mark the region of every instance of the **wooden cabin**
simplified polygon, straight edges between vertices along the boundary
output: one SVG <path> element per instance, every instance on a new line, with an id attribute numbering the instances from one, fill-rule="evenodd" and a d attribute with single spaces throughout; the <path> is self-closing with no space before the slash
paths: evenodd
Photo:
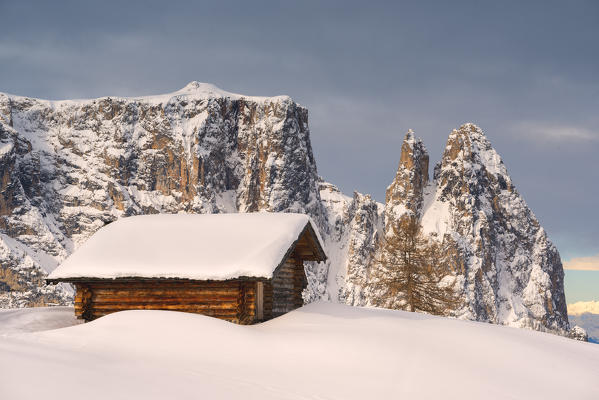
<path id="1" fill-rule="evenodd" d="M 307 285 L 303 261 L 326 261 L 321 240 L 310 218 L 303 214 L 281 213 L 239 213 L 235 214 L 162 214 L 126 217 L 104 226 L 47 277 L 49 283 L 67 282 L 75 285 L 75 313 L 78 318 L 90 321 L 113 312 L 138 309 L 168 310 L 198 313 L 241 324 L 251 324 L 270 319 L 302 306 L 302 292 Z"/>

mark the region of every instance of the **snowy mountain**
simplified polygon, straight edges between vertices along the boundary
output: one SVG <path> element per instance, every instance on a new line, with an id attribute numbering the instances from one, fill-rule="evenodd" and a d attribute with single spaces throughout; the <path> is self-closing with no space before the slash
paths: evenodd
<path id="1" fill-rule="evenodd" d="M 567 312 L 563 284 L 564 274 L 559 254 L 532 212 L 516 190 L 501 159 L 479 128 L 471 124 L 467 124 L 450 134 L 441 162 L 435 168 L 434 181 L 426 196 L 422 219 L 425 230 L 439 238 L 449 235 L 456 244 L 457 249 L 465 263 L 463 270 L 464 292 L 469 305 L 462 311 L 466 317 L 497 323 L 541 329 L 545 327 L 557 331 L 568 328 Z"/>
<path id="2" fill-rule="evenodd" d="M 310 214 L 325 234 L 327 229 L 317 187 L 317 174 L 309 137 L 307 111 L 285 96 L 268 98 L 243 96 L 225 92 L 211 85 L 192 82 L 180 91 L 167 95 L 136 98 L 107 98 L 73 101 L 47 101 L 0 94 L 0 190 L 3 194 L 0 206 L 0 271 L 4 287 L 0 297 L 0 306 L 9 307 L 68 302 L 68 293 L 60 287 L 49 287 L 41 284 L 41 278 L 103 225 L 120 217 L 136 214 L 190 212 L 196 213 L 270 211 L 295 211 Z"/>
<path id="3" fill-rule="evenodd" d="M 421 222 L 423 232 L 433 240 L 444 243 L 446 256 L 452 258 L 457 271 L 455 287 L 466 301 L 452 314 L 458 317 L 567 334 L 569 327 L 563 285 L 563 270 L 558 252 L 514 186 L 501 159 L 479 128 L 472 124 L 466 124 L 451 133 L 440 163 L 435 166 L 433 181 L 428 182 L 428 154 L 421 140 L 415 138 L 413 132 L 409 131 L 403 143 L 398 170 L 394 180 L 388 188 L 385 205 L 379 205 L 380 212 L 362 213 L 359 224 L 344 223 L 339 225 L 345 230 L 345 243 L 350 243 L 346 265 L 338 274 L 344 279 L 342 300 L 354 305 L 380 305 L 381 292 L 368 290 L 368 267 L 373 255 L 373 241 L 385 234 L 389 225 L 405 214 L 415 215 Z M 346 199 L 344 205 L 347 210 L 353 210 L 362 200 L 363 196 L 357 195 L 352 199 Z M 378 225 L 378 231 L 360 229 Z M 338 195 L 337 209 L 342 200 Z M 328 193 L 335 193 L 329 188 L 324 188 Z M 351 220 L 351 211 L 345 217 Z M 371 204 L 370 210 L 377 209 Z"/>
<path id="4" fill-rule="evenodd" d="M 306 301 L 322 298 L 357 305 L 372 305 L 376 293 L 367 291 L 369 272 L 382 236 L 388 233 L 389 223 L 407 213 L 416 216 L 431 239 L 444 243 L 452 260 L 460 265 L 455 287 L 465 303 L 453 312 L 457 317 L 566 333 L 568 325 L 563 289 L 563 271 L 558 253 L 514 187 L 499 156 L 479 128 L 469 123 L 451 133 L 441 163 L 435 168 L 434 179 L 429 183 L 428 155 L 422 142 L 409 132 L 402 147 L 397 175 L 388 189 L 385 205 L 357 192 L 351 198 L 318 177 L 310 142 L 307 110 L 286 97 L 251 97 L 225 92 L 209 84 L 192 82 L 180 91 L 165 95 L 134 98 L 110 97 L 90 100 L 50 101 L 0 94 L 0 236 L 0 308 L 69 302 L 68 288 L 43 285 L 42 278 L 104 224 L 125 216 L 148 213 L 192 212 L 197 213 L 269 211 L 308 213 L 316 222 L 326 243 L 329 259 L 325 265 L 308 265 L 309 288 Z"/>
<path id="5" fill-rule="evenodd" d="M 115 313 L 86 324 L 59 329 L 23 334 L 18 332 L 56 328 L 67 323 L 68 314 L 50 313 L 53 309 L 17 310 L 8 315 L 0 310 L 0 399 L 62 399 L 84 393 L 87 399 L 278 399 L 440 399 L 594 399 L 599 391 L 599 346 L 544 333 L 402 311 L 360 308 L 319 301 L 259 325 L 243 326 L 197 314 L 142 310 Z"/>

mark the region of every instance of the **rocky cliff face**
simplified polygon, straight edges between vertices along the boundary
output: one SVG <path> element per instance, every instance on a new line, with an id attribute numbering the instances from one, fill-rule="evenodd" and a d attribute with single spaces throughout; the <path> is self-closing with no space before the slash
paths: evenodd
<path id="1" fill-rule="evenodd" d="M 428 169 L 429 161 L 429 156 L 423 143 L 420 139 L 416 139 L 411 129 L 407 134 L 402 145 L 398 169 L 395 177 L 393 181 L 386 190 L 385 209 L 385 215 L 386 225 L 407 212 L 415 215 L 419 215 L 422 208 L 424 196 L 424 191 L 429 180 L 429 173 Z"/>
<path id="2" fill-rule="evenodd" d="M 210 85 L 193 82 L 180 91 L 169 95 L 140 98 L 105 98 L 92 100 L 52 102 L 0 94 L 0 169 L 2 198 L 0 204 L 0 256 L 3 287 L 0 296 L 0 306 L 24 306 L 67 301 L 68 294 L 63 288 L 40 285 L 40 279 L 100 227 L 117 218 L 141 213 L 208 212 L 295 211 L 310 214 L 325 234 L 328 228 L 317 188 L 317 174 L 309 137 L 307 110 L 285 96 L 269 98 L 246 97 L 225 92 Z"/>
<path id="3" fill-rule="evenodd" d="M 104 98 L 91 100 L 54 102 L 0 94 L 0 307 L 63 304 L 70 301 L 69 287 L 43 285 L 42 278 L 100 227 L 120 217 L 142 213 L 288 211 L 308 213 L 317 222 L 326 243 L 329 262 L 307 266 L 309 285 L 306 301 L 322 298 L 358 305 L 372 304 L 371 293 L 364 289 L 369 279 L 369 269 L 387 225 L 407 212 L 419 218 L 427 235 L 453 248 L 447 250 L 462 262 L 458 283 L 465 305 L 454 313 L 459 317 L 561 332 L 567 329 L 561 264 L 557 251 L 516 191 L 500 159 L 478 127 L 466 124 L 451 134 L 441 162 L 435 169 L 434 180 L 429 182 L 428 155 L 422 142 L 409 132 L 402 147 L 397 175 L 388 189 L 384 206 L 365 194 L 344 195 L 333 185 L 319 180 L 310 143 L 307 111 L 285 96 L 266 98 L 235 95 L 206 84 L 193 82 L 180 91 L 167 95 L 136 98 Z"/>
<path id="4" fill-rule="evenodd" d="M 352 198 L 341 193 L 337 187 L 329 183 L 321 182 L 320 189 L 320 196 L 327 212 L 327 218 L 330 229 L 327 237 L 328 273 L 326 277 L 326 289 L 321 297 L 354 305 L 363 305 L 368 302 L 364 294 L 364 288 L 368 281 L 369 265 L 375 256 L 377 243 L 383 229 L 382 205 L 373 200 L 370 196 L 355 192 Z"/>

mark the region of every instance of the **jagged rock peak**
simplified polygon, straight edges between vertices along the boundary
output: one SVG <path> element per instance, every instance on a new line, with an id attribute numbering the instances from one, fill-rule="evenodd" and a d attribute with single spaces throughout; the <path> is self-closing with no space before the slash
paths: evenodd
<path id="1" fill-rule="evenodd" d="M 465 123 L 458 129 L 454 129 L 449 135 L 440 165 L 435 171 L 435 178 L 437 178 L 438 168 L 450 168 L 455 167 L 459 164 L 466 170 L 476 170 L 483 169 L 488 173 L 496 177 L 501 176 L 506 177 L 509 181 L 509 176 L 501 158 L 485 135 L 481 128 L 472 123 Z"/>
<path id="2" fill-rule="evenodd" d="M 525 202 L 515 189 L 501 159 L 479 127 L 469 123 L 450 133 L 441 163 L 435 168 L 435 184 L 425 201 L 426 205 L 421 221 L 423 231 L 445 241 L 449 238 L 458 247 L 451 245 L 464 261 L 460 263 L 458 278 L 463 284 L 463 297 L 466 301 L 465 306 L 455 314 L 459 317 L 555 332 L 564 334 L 569 330 L 563 286 L 563 271 L 558 252 Z"/>
<path id="3" fill-rule="evenodd" d="M 402 167 L 406 168 L 421 167 L 418 163 L 423 161 L 424 159 L 428 160 L 428 153 L 424 144 L 421 138 L 416 138 L 413 131 L 409 129 L 405 136 L 402 146 L 400 160 L 400 164 L 398 169 Z M 428 168 L 428 163 L 426 163 L 426 168 Z M 428 181 L 428 175 L 426 177 Z"/>
<path id="4" fill-rule="evenodd" d="M 394 180 L 387 190 L 383 227 L 379 226 L 381 219 L 368 204 L 364 195 L 347 202 L 352 219 L 344 217 L 338 225 L 343 231 L 340 242 L 346 243 L 340 252 L 347 254 L 340 300 L 355 305 L 371 305 L 392 304 L 393 298 L 381 291 L 369 289 L 372 267 L 370 263 L 379 248 L 376 238 L 390 235 L 390 224 L 408 212 L 420 218 L 422 233 L 442 247 L 444 256 L 438 261 L 447 267 L 448 277 L 455 278 L 454 288 L 464 302 L 453 311 L 456 317 L 549 331 L 565 335 L 569 330 L 563 284 L 563 271 L 558 252 L 524 201 L 513 186 L 501 159 L 480 128 L 473 124 L 465 124 L 451 132 L 441 161 L 435 171 L 435 181 L 427 184 L 428 168 L 428 155 L 421 141 L 411 131 L 406 134 L 402 147 L 399 166 Z M 570 334 L 582 338 L 578 332 Z"/>
<path id="5" fill-rule="evenodd" d="M 428 182 L 428 172 L 429 156 L 425 146 L 420 138 L 415 138 L 414 132 L 410 129 L 406 134 L 402 145 L 399 165 L 394 179 L 387 189 L 386 194 L 386 205 L 385 216 L 386 220 L 390 218 L 397 218 L 406 212 L 411 212 L 418 215 L 422 209 L 423 191 Z"/>

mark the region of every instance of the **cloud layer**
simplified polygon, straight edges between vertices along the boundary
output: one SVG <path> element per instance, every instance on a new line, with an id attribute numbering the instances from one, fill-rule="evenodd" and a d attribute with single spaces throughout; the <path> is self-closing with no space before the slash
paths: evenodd
<path id="1" fill-rule="evenodd" d="M 594 131 L 588 128 L 579 126 L 569 125 L 549 124 L 545 122 L 538 123 L 524 122 L 520 122 L 513 128 L 515 132 L 531 140 L 540 141 L 539 143 L 549 142 L 553 143 L 570 142 L 574 141 L 579 142 L 599 141 L 599 131 Z"/>
<path id="2" fill-rule="evenodd" d="M 453 2 L 366 2 L 354 0 L 286 2 L 170 2 L 167 7 L 159 0 L 84 2 L 72 0 L 57 2 L 34 0 L 17 2 L 0 1 L 2 32 L 0 36 L 0 92 L 51 99 L 90 98 L 105 96 L 138 96 L 173 92 L 193 80 L 212 83 L 225 90 L 248 95 L 288 95 L 309 109 L 311 137 L 319 174 L 349 194 L 357 190 L 384 202 L 385 189 L 394 177 L 405 132 L 411 127 L 424 140 L 431 156 L 431 171 L 441 155 L 450 131 L 468 120 L 481 126 L 505 162 L 514 183 L 565 259 L 596 253 L 599 222 L 599 169 L 596 164 L 599 151 L 599 78 L 599 52 L 589 50 L 597 48 L 599 1 L 585 0 L 576 3 L 544 0 L 485 2 L 484 6 L 473 0 Z"/>
<path id="3" fill-rule="evenodd" d="M 580 315 L 586 313 L 599 314 L 599 301 L 582 301 L 570 304 L 567 307 L 569 315 Z"/>
<path id="4" fill-rule="evenodd" d="M 563 262 L 564 269 L 573 270 L 599 271 L 599 253 L 598 255 L 587 257 L 577 257 Z"/>

